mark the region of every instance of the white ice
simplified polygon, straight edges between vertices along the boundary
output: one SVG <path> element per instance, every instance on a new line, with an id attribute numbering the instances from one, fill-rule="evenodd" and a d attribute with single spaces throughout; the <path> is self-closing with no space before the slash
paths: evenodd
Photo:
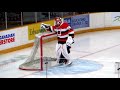
<path id="1" fill-rule="evenodd" d="M 50 78 L 118 78 L 118 74 L 115 73 L 115 62 L 120 62 L 120 30 L 112 30 L 108 31 L 103 31 L 93 32 L 76 35 L 75 36 L 75 42 L 73 46 L 72 47 L 71 52 L 72 58 L 78 58 L 84 60 L 96 61 L 104 66 L 100 69 L 96 71 L 85 73 L 74 74 L 64 75 L 56 75 L 48 76 L 50 75 L 44 76 L 42 76 L 39 71 L 26 71 L 18 69 L 19 65 L 25 61 L 24 57 L 28 57 L 29 54 L 30 56 L 31 48 L 33 47 L 28 48 L 13 52 L 2 55 L 0 55 L 0 63 L 4 61 L 6 61 L 9 63 L 5 65 L 0 65 L 0 78 L 47 78 L 45 77 Z M 18 59 L 18 61 L 13 62 L 9 62 L 10 58 L 11 60 L 13 58 L 17 58 Z M 53 41 L 47 44 L 50 44 L 51 46 L 57 44 Z M 20 58 L 16 56 L 23 56 L 23 58 L 21 61 Z"/>

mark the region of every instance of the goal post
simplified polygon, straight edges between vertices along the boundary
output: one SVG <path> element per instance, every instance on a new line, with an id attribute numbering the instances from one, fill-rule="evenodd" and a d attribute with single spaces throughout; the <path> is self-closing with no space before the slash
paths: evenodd
<path id="1" fill-rule="evenodd" d="M 41 44 L 40 49 L 40 53 L 41 51 L 40 55 L 41 53 L 40 58 L 41 62 L 40 67 L 41 65 L 41 70 L 43 70 L 43 61 L 45 60 L 43 56 L 43 38 L 55 35 L 55 33 L 48 33 L 50 34 L 45 34 L 41 36 L 40 37 L 40 46 Z M 49 59 L 50 61 L 50 58 L 46 58 Z M 51 48 L 51 50 L 52 50 L 52 49 Z M 47 51 L 46 50 L 46 52 L 47 52 Z M 46 57 L 47 57 L 47 56 L 46 55 Z M 51 60 L 52 60 L 52 59 L 51 58 Z"/>
<path id="2" fill-rule="evenodd" d="M 45 63 L 47 60 L 48 64 L 48 68 L 49 67 L 53 66 L 51 64 L 52 61 L 56 61 L 57 60 L 56 57 L 55 50 L 55 46 L 56 44 L 51 46 L 48 44 L 46 43 L 56 39 L 56 35 L 55 33 L 47 32 L 43 32 L 45 33 L 40 33 L 36 35 L 35 36 L 34 44 L 32 49 L 31 53 L 25 62 L 19 66 L 19 69 L 24 70 L 39 70 L 43 71 L 45 67 Z"/>

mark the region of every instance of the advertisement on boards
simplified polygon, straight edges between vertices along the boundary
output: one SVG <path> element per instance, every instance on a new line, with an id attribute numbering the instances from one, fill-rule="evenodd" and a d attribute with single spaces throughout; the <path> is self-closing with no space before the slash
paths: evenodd
<path id="1" fill-rule="evenodd" d="M 64 22 L 67 22 L 71 27 L 71 17 L 67 17 L 69 18 L 64 18 Z"/>
<path id="2" fill-rule="evenodd" d="M 23 45 L 28 43 L 28 35 L 27 37 L 28 33 L 28 30 L 27 32 L 28 28 L 27 26 L 23 26 L 25 27 L 21 27 L 7 30 L 1 31 L 0 32 L 0 51 L 3 50 L 7 49 L 12 48 Z"/>
<path id="3" fill-rule="evenodd" d="M 50 25 L 54 25 L 54 20 L 49 20 L 51 21 L 46 21 L 34 24 L 28 25 L 28 40 L 32 40 L 35 39 L 35 35 L 42 32 L 40 29 L 40 27 L 41 23 L 50 24 Z"/>
<path id="4" fill-rule="evenodd" d="M 36 23 L 38 24 L 32 24 L 28 26 L 28 38 L 29 40 L 33 40 L 35 38 L 35 34 L 38 34 L 40 31 L 39 32 L 40 28 L 40 23 Z"/>
<path id="5" fill-rule="evenodd" d="M 112 25 L 115 26 L 119 26 L 120 24 L 120 12 L 112 12 Z"/>
<path id="6" fill-rule="evenodd" d="M 83 14 L 85 15 L 79 15 L 71 17 L 71 27 L 74 29 L 80 28 L 89 27 L 89 15 L 87 14 Z"/>
<path id="7" fill-rule="evenodd" d="M 8 33 L 10 34 L 6 34 L 0 35 L 0 45 L 4 45 L 10 43 L 15 42 L 15 33 Z"/>

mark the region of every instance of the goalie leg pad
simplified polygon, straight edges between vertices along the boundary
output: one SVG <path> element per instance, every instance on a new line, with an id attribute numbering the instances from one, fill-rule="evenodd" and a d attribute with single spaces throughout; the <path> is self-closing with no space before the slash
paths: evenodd
<path id="1" fill-rule="evenodd" d="M 64 44 L 62 46 L 62 53 L 65 58 L 67 61 L 68 63 L 70 61 L 71 63 L 71 58 L 69 52 L 68 54 L 67 46 L 68 45 Z"/>
<path id="2" fill-rule="evenodd" d="M 56 44 L 56 55 L 58 63 L 64 63 L 70 61 L 70 56 L 67 49 L 67 45 L 65 44 Z M 69 47 L 68 47 L 69 49 L 71 48 Z"/>
<path id="3" fill-rule="evenodd" d="M 67 61 L 63 55 L 62 56 L 62 52 L 59 60 L 60 65 L 62 63 L 68 62 Z"/>
<path id="4" fill-rule="evenodd" d="M 58 63 L 59 63 L 60 57 L 62 52 L 61 49 L 62 46 L 61 45 L 57 43 L 56 46 L 56 55 Z"/>

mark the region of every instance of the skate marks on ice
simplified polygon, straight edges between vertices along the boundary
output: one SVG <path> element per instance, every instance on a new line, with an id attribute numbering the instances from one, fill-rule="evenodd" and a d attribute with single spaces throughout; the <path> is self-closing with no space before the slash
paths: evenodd
<path id="1" fill-rule="evenodd" d="M 31 74 L 28 72 L 24 72 L 26 71 L 19 70 L 19 65 L 23 63 L 28 57 L 28 55 L 15 55 L 10 58 L 9 57 L 5 59 L 4 60 L 6 61 L 1 61 L 0 64 L 0 78 L 15 78 L 20 77 L 27 74 Z"/>
<path id="2" fill-rule="evenodd" d="M 5 65 L 15 62 L 26 59 L 28 56 L 29 55 L 18 55 L 14 57 L 7 60 L 1 61 L 0 63 L 0 67 L 4 65 Z"/>
<path id="3" fill-rule="evenodd" d="M 50 68 L 48 69 L 47 70 L 47 75 L 56 75 L 71 74 L 75 74 L 86 73 L 96 71 L 102 68 L 103 66 L 104 65 L 97 63 L 99 62 L 89 60 L 77 59 L 75 59 L 72 64 L 73 65 L 67 66 L 63 65 L 57 66 L 59 65 Z M 40 71 L 42 72 L 37 72 L 33 74 L 35 75 L 44 75 L 42 76 L 46 75 L 46 71 Z"/>

